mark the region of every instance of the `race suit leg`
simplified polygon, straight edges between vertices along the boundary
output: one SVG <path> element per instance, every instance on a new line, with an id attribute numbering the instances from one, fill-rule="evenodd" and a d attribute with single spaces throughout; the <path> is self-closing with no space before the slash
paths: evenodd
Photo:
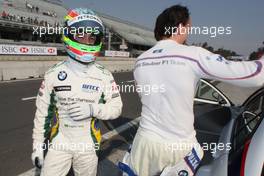
<path id="1" fill-rule="evenodd" d="M 193 175 L 203 156 L 203 151 L 199 144 L 195 141 L 183 141 L 180 143 L 175 143 L 167 142 L 163 140 L 156 138 L 151 135 L 146 135 L 145 132 L 143 136 L 139 130 L 133 142 L 130 154 L 126 161 L 125 161 L 134 172 L 135 174 L 140 176 L 151 175 L 151 176 L 160 175 L 166 167 L 166 172 L 171 169 L 167 168 L 177 166 L 178 173 L 184 173 L 186 172 L 190 174 L 187 176 Z M 194 145 L 195 147 L 195 157 L 192 156 L 191 153 Z"/>
<path id="2" fill-rule="evenodd" d="M 53 175 L 62 176 L 66 176 L 69 171 L 71 167 L 72 161 L 72 153 L 65 151 L 61 151 L 50 149 L 49 150 L 45 158 L 43 167 L 41 171 L 41 176 L 55 176 Z"/>
<path id="3" fill-rule="evenodd" d="M 98 158 L 95 152 L 93 151 L 88 152 L 88 151 L 86 152 L 79 152 L 74 154 L 73 161 L 73 165 L 74 175 L 77 176 L 88 176 L 86 175 L 92 176 L 96 176 L 97 172 L 97 168 Z"/>
<path id="4" fill-rule="evenodd" d="M 98 158 L 95 151 L 93 150 L 82 152 L 67 151 L 59 150 L 55 150 L 51 148 L 50 147 L 46 157 L 45 158 L 41 176 L 55 176 L 53 175 L 63 176 L 67 175 L 72 165 L 74 172 L 75 176 L 96 176 L 97 170 L 97 166 Z"/>
<path id="5" fill-rule="evenodd" d="M 201 159 L 199 155 L 201 151 L 202 150 L 196 147 L 194 147 L 190 152 L 175 165 L 173 166 L 168 166 L 165 168 L 163 170 L 160 176 L 176 176 L 174 175 L 183 176 L 192 176 L 195 174 L 200 163 L 202 158 Z"/>

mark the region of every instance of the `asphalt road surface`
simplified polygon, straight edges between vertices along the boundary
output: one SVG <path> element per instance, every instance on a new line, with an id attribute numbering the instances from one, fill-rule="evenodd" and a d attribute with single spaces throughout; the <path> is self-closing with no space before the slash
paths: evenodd
<path id="1" fill-rule="evenodd" d="M 35 105 L 35 98 L 42 80 L 35 80 L 19 81 L 0 83 L 0 110 L 1 114 L 0 133 L 1 142 L 0 149 L 0 161 L 2 161 L 0 165 L 0 175 L 10 176 L 13 175 L 17 175 L 30 169 L 33 167 L 31 162 L 32 142 L 32 135 L 33 121 L 36 108 Z M 124 106 L 122 113 L 121 118 L 111 121 L 110 122 L 108 128 L 102 123 L 102 133 L 104 134 L 113 128 L 115 128 L 135 118 L 140 116 L 141 107 L 139 99 L 136 93 L 129 92 L 131 93 L 121 93 L 121 95 Z M 110 143 L 106 141 L 104 145 L 107 150 L 103 150 L 102 159 L 114 148 L 128 141 L 120 142 L 126 138 L 132 140 L 129 133 L 127 137 L 124 133 L 124 136 L 115 137 Z M 118 84 L 134 84 L 132 73 L 125 72 L 113 74 L 117 83 Z"/>
<path id="2" fill-rule="evenodd" d="M 35 110 L 35 97 L 37 94 L 42 79 L 37 80 L 15 81 L 0 83 L 0 110 L 1 114 L 0 133 L 1 140 L 0 151 L 0 175 L 10 176 L 14 175 L 18 175 L 33 168 L 31 161 L 32 143 L 32 135 L 33 121 Z M 102 146 L 102 151 L 99 158 L 98 175 L 103 176 L 113 176 L 120 175 L 120 173 L 116 167 L 116 162 L 122 159 L 123 156 L 129 145 L 132 141 L 137 128 L 132 127 L 127 130 L 105 141 Z M 102 123 L 102 133 L 107 134 L 112 130 L 128 123 L 140 116 L 141 104 L 137 93 L 133 92 L 121 93 L 122 100 L 124 105 L 121 118 L 108 122 L 106 127 L 105 123 Z M 214 132 L 205 130 L 202 128 L 211 126 L 211 122 L 203 121 L 203 127 L 196 126 L 198 130 L 197 135 L 198 141 L 201 143 L 205 141 L 216 142 L 219 136 L 219 132 Z M 115 73 L 114 76 L 118 85 L 127 84 L 129 85 L 134 84 L 132 72 Z M 210 162 L 210 152 L 204 159 L 203 163 Z M 214 129 L 219 129 L 221 132 L 221 126 L 215 126 Z M 203 112 L 206 112 L 206 106 L 203 106 Z M 216 121 L 224 121 L 224 119 L 216 119 Z"/>

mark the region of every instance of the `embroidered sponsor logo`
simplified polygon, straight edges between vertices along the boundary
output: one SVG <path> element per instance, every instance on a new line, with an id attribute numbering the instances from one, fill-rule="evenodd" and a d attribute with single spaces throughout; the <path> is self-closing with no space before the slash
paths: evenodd
<path id="1" fill-rule="evenodd" d="M 45 81 L 43 80 L 41 84 L 40 88 L 42 91 L 45 87 Z"/>
<path id="2" fill-rule="evenodd" d="M 96 86 L 88 84 L 83 84 L 82 86 L 82 90 L 86 92 L 98 92 L 99 90 L 99 86 Z"/>
<path id="3" fill-rule="evenodd" d="M 60 71 L 58 75 L 58 79 L 61 81 L 64 81 L 67 77 L 67 73 L 64 71 Z"/>
<path id="4" fill-rule="evenodd" d="M 197 154 L 194 148 L 193 148 L 191 152 L 184 158 L 185 161 L 192 171 L 194 174 L 199 165 L 201 160 L 200 159 Z"/>
<path id="5" fill-rule="evenodd" d="M 154 50 L 153 53 L 162 53 L 163 49 L 156 49 L 158 50 Z"/>
<path id="6" fill-rule="evenodd" d="M 188 175 L 188 171 L 184 170 L 181 170 L 178 174 L 178 176 L 188 176 L 189 174 Z"/>
<path id="7" fill-rule="evenodd" d="M 112 98 L 115 98 L 119 97 L 119 93 L 114 93 L 116 94 L 112 94 Z"/>
<path id="8" fill-rule="evenodd" d="M 39 96 L 43 96 L 43 91 L 45 87 L 45 83 L 43 82 L 46 80 L 43 80 L 39 89 L 38 94 Z"/>
<path id="9" fill-rule="evenodd" d="M 113 81 L 112 84 L 112 91 L 118 91 L 118 89 L 117 85 L 115 81 Z"/>
<path id="10" fill-rule="evenodd" d="M 71 91 L 71 86 L 55 86 L 54 88 L 55 92 L 66 91 Z"/>
<path id="11" fill-rule="evenodd" d="M 41 98 L 43 96 L 43 92 L 39 90 L 38 94 Z"/>

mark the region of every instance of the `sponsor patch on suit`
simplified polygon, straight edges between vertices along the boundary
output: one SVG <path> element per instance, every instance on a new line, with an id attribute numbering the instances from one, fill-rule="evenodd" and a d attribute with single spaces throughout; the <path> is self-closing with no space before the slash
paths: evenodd
<path id="1" fill-rule="evenodd" d="M 55 92 L 66 91 L 71 91 L 71 86 L 58 86 L 54 87 Z"/>

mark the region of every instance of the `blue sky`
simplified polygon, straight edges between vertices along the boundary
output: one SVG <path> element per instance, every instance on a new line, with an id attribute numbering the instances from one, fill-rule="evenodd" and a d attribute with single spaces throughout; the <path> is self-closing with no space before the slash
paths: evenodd
<path id="1" fill-rule="evenodd" d="M 214 26 L 224 26 L 222 27 L 232 26 L 232 35 L 219 35 L 218 37 L 212 38 L 208 35 L 190 35 L 188 43 L 192 43 L 207 42 L 211 45 L 216 48 L 222 47 L 227 49 L 231 49 L 239 53 L 239 54 L 248 55 L 263 44 L 264 38 L 264 0 L 220 0 L 216 1 L 208 0 L 199 1 L 195 0 L 150 0 L 81 0 L 64 0 L 66 6 L 71 8 L 78 7 L 87 7 L 103 13 L 133 22 L 147 27 L 153 30 L 155 23 L 156 17 L 166 8 L 179 3 L 188 7 L 190 9 L 193 26 L 205 26 L 209 27 Z"/>

